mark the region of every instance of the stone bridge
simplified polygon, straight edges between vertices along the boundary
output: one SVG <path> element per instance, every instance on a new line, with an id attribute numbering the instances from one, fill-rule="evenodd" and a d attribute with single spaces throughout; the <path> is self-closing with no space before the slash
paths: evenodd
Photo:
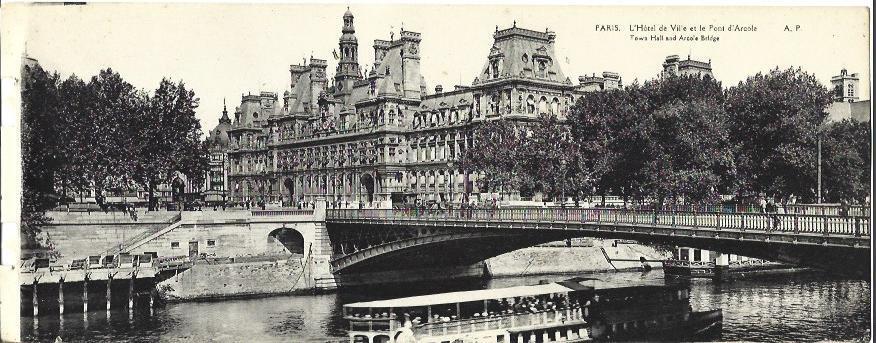
<path id="1" fill-rule="evenodd" d="M 532 245 L 573 237 L 589 237 L 632 240 L 700 248 L 818 268 L 859 277 L 868 277 L 870 272 L 871 218 L 862 216 L 700 212 L 652 211 L 621 209 L 580 209 L 507 208 L 502 209 L 432 210 L 374 209 L 347 210 L 331 209 L 326 211 L 326 224 L 332 247 L 331 270 L 335 276 L 342 277 L 346 274 L 371 273 L 390 268 L 396 269 L 465 266 L 507 252 Z"/>

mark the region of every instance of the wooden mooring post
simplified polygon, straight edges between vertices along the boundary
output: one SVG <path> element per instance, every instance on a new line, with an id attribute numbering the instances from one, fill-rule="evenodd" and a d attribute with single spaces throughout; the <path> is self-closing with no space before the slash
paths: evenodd
<path id="1" fill-rule="evenodd" d="M 64 312 L 64 280 L 62 276 L 59 280 L 58 285 L 58 296 L 59 314 L 63 316 Z"/>
<path id="2" fill-rule="evenodd" d="M 83 280 L 83 292 L 82 296 L 83 306 L 83 313 L 87 313 L 88 311 L 88 282 L 89 278 L 88 274 L 86 274 Z"/>
<path id="3" fill-rule="evenodd" d="M 32 300 L 33 312 L 33 316 L 36 317 L 39 315 L 39 311 L 38 292 L 38 280 L 35 279 L 33 282 L 32 289 Z"/>
<path id="4" fill-rule="evenodd" d="M 111 308 L 111 291 L 113 275 L 109 273 L 106 286 L 106 310 L 108 315 L 109 315 Z"/>

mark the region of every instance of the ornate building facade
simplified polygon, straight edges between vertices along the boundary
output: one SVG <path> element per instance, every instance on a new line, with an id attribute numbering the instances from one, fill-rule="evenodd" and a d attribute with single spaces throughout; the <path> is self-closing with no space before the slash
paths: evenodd
<path id="1" fill-rule="evenodd" d="M 290 66 L 290 84 L 280 103 L 276 93 L 262 92 L 258 95 L 244 95 L 230 125 L 210 132 L 220 138 L 225 131 L 228 140 L 226 153 L 228 200 L 234 202 L 281 202 L 287 205 L 323 197 L 328 201 L 344 203 L 370 203 L 416 199 L 459 202 L 482 196 L 475 182 L 477 176 L 461 169 L 457 162 L 473 142 L 468 133 L 476 123 L 501 118 L 524 122 L 534 121 L 543 112 L 563 118 L 576 99 L 587 91 L 621 87 L 620 76 L 606 72 L 600 80 L 580 78 L 577 86 L 563 73 L 554 52 L 555 34 L 549 30 L 537 31 L 514 27 L 493 32 L 494 41 L 485 56 L 483 67 L 470 86 L 458 86 L 446 91 L 439 85 L 429 92 L 420 70 L 420 34 L 402 29 L 396 38 L 373 41 L 373 68 L 366 73 L 361 67 L 353 14 L 348 10 L 343 16 L 337 69 L 331 79 L 327 74 L 327 61 L 311 57 L 306 63 Z"/>

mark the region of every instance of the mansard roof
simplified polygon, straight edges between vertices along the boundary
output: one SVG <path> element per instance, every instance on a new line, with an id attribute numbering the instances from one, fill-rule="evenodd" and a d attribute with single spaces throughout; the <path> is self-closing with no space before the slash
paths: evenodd
<path id="1" fill-rule="evenodd" d="M 555 82 L 566 82 L 566 76 L 561 70 L 559 61 L 555 55 L 554 48 L 555 34 L 549 31 L 541 32 L 515 27 L 503 30 L 497 30 L 494 36 L 494 42 L 491 48 L 486 61 L 478 76 L 478 80 L 482 82 L 494 79 L 490 70 L 491 62 L 496 60 L 500 62 L 500 68 L 499 78 L 512 77 L 520 77 L 542 79 Z M 544 77 L 538 75 L 539 68 L 542 61 L 545 65 Z"/>
<path id="2" fill-rule="evenodd" d="M 461 106 L 470 106 L 473 101 L 473 91 L 470 89 L 464 89 L 444 93 L 429 95 L 423 99 L 418 108 L 419 111 L 427 111 L 453 108 L 457 108 Z"/>

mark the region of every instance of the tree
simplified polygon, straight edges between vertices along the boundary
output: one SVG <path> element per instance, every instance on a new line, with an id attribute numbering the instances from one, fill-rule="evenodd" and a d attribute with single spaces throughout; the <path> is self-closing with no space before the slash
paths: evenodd
<path id="1" fill-rule="evenodd" d="M 648 155 L 645 149 L 650 139 L 649 120 L 650 105 L 648 97 L 647 88 L 634 83 L 621 92 L 616 93 L 619 97 L 611 108 L 611 112 L 606 112 L 605 126 L 610 138 L 607 143 L 608 157 L 606 172 L 602 176 L 607 190 L 622 196 L 625 204 L 632 197 L 641 199 L 644 195 L 643 191 L 647 182 L 644 173 Z"/>
<path id="2" fill-rule="evenodd" d="M 526 133 L 526 137 L 518 158 L 521 171 L 527 176 L 535 190 L 540 191 L 549 199 L 560 199 L 564 204 L 567 194 L 574 194 L 578 174 L 587 172 L 578 168 L 581 161 L 571 134 L 570 127 L 552 114 L 542 114 L 539 119 Z"/>
<path id="3" fill-rule="evenodd" d="M 827 114 L 825 110 L 831 101 L 830 93 L 814 76 L 798 69 L 775 69 L 766 74 L 759 73 L 727 91 L 725 106 L 730 122 L 730 134 L 732 143 L 739 146 L 735 159 L 741 184 L 740 192 L 749 194 L 766 193 L 782 197 L 794 194 L 813 200 L 815 196 L 816 175 L 817 133 Z"/>
<path id="4" fill-rule="evenodd" d="M 618 194 L 624 197 L 625 202 L 631 195 L 636 196 L 644 182 L 645 152 L 644 148 L 649 139 L 642 119 L 647 117 L 649 102 L 647 94 L 642 86 L 635 83 L 623 89 L 587 93 L 578 100 L 572 109 L 569 118 L 570 132 L 576 148 L 576 174 L 579 176 L 576 189 L 584 193 L 595 188 L 600 195 Z"/>
<path id="5" fill-rule="evenodd" d="M 569 121 L 580 159 L 580 172 L 589 174 L 600 194 L 612 193 L 624 196 L 625 203 L 630 196 L 637 199 L 687 196 L 698 199 L 703 198 L 702 188 L 691 187 L 669 190 L 672 185 L 689 184 L 708 178 L 715 182 L 727 180 L 709 173 L 693 175 L 693 166 L 680 161 L 686 157 L 698 157 L 703 146 L 718 142 L 706 142 L 699 138 L 714 134 L 711 127 L 688 137 L 672 137 L 670 132 L 689 134 L 695 126 L 705 127 L 711 124 L 723 125 L 716 132 L 724 132 L 725 123 L 723 111 L 718 111 L 715 107 L 721 107 L 724 96 L 721 84 L 707 76 L 691 76 L 671 76 L 645 82 L 641 85 L 635 83 L 624 89 L 588 93 L 581 97 L 573 108 Z M 709 110 L 704 119 L 699 117 L 688 109 L 696 110 Z M 687 155 L 678 156 L 679 163 L 673 162 L 676 150 L 687 151 Z M 725 157 L 720 164 L 729 163 Z M 685 175 L 686 181 L 682 182 L 681 175 Z M 707 163 L 702 158 L 696 162 Z M 708 167 L 698 171 L 707 172 Z M 727 138 L 725 132 L 720 136 Z"/>
<path id="6" fill-rule="evenodd" d="M 56 141 L 58 150 L 59 166 L 55 179 L 56 185 L 60 187 L 60 191 L 65 203 L 70 193 L 87 191 L 91 183 L 88 177 L 88 168 L 91 158 L 90 146 L 86 142 L 91 124 L 90 105 L 95 99 L 95 95 L 84 81 L 73 75 L 59 84 L 59 91 L 60 103 L 58 123 L 64 130 L 59 130 Z"/>
<path id="7" fill-rule="evenodd" d="M 822 154 L 823 173 L 822 177 L 826 200 L 832 202 L 839 202 L 843 200 L 854 200 L 860 203 L 864 203 L 864 198 L 870 195 L 871 187 L 870 177 L 872 157 L 871 150 L 871 130 L 869 124 L 853 120 L 845 119 L 845 120 L 827 125 L 826 129 L 823 135 Z"/>
<path id="8" fill-rule="evenodd" d="M 131 133 L 138 117 L 142 114 L 143 102 L 142 94 L 111 69 L 105 69 L 92 78 L 88 85 L 90 95 L 88 112 L 83 113 L 85 119 L 83 137 L 86 156 L 90 156 L 84 168 L 99 198 L 106 189 L 121 189 L 129 187 L 133 153 L 132 149 L 135 138 Z"/>
<path id="9" fill-rule="evenodd" d="M 647 146 L 648 157 L 644 174 L 648 180 L 647 191 L 660 205 L 667 199 L 676 200 L 682 195 L 689 202 L 715 201 L 731 187 L 735 174 L 735 168 L 726 117 L 722 104 L 715 100 L 694 100 L 690 102 L 678 101 L 665 105 L 652 114 L 650 139 Z"/>
<path id="10" fill-rule="evenodd" d="M 39 231 L 39 227 L 48 223 L 50 219 L 44 213 L 54 205 L 57 198 L 55 194 L 53 180 L 56 172 L 59 168 L 59 159 L 57 155 L 58 142 L 48 137 L 57 137 L 60 130 L 58 124 L 58 111 L 59 101 L 58 88 L 59 76 L 55 73 L 49 73 L 38 65 L 32 67 L 25 67 L 22 73 L 22 120 L 21 124 L 22 160 L 22 224 L 21 228 L 23 248 L 36 248 L 36 235 Z"/>
<path id="11" fill-rule="evenodd" d="M 501 118 L 482 122 L 470 131 L 471 143 L 464 152 L 460 161 L 460 167 L 474 174 L 483 174 L 477 180 L 479 189 L 494 192 L 503 190 L 519 188 L 524 182 L 519 163 L 519 157 L 522 150 L 524 137 L 521 128 L 510 121 Z"/>
<path id="12" fill-rule="evenodd" d="M 132 138 L 130 150 L 132 153 L 129 159 L 132 179 L 147 190 L 150 201 L 150 209 L 155 209 L 154 190 L 158 184 L 171 182 L 178 172 L 185 175 L 189 183 L 200 183 L 208 166 L 206 147 L 200 142 L 201 131 L 200 124 L 194 113 L 199 103 L 192 90 L 187 90 L 183 82 L 176 83 L 163 79 L 151 97 L 146 94 L 138 94 L 140 105 L 135 112 L 139 114 L 132 122 L 134 124 L 128 127 L 128 133 Z"/>

